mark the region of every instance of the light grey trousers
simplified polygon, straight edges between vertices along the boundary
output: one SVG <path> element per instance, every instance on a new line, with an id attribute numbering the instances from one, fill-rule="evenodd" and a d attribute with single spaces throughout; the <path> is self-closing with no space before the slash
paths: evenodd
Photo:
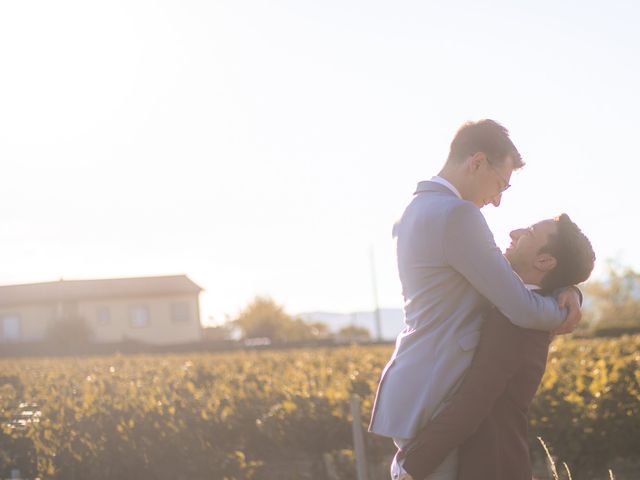
<path id="1" fill-rule="evenodd" d="M 457 480 L 458 462 L 458 450 L 454 449 L 445 459 L 432 474 L 428 476 L 425 480 Z M 396 454 L 392 462 L 390 470 L 392 480 L 412 480 L 412 477 L 402 468 L 401 461 L 398 462 Z M 411 440 L 405 439 L 394 438 L 393 440 L 395 444 L 399 449 L 408 444 Z"/>

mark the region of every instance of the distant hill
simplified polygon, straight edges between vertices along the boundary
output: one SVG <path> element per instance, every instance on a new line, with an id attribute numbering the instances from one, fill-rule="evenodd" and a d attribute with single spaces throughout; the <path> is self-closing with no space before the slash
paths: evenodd
<path id="1" fill-rule="evenodd" d="M 351 325 L 363 327 L 368 329 L 373 339 L 377 336 L 375 321 L 374 312 L 369 311 L 367 312 L 339 313 L 323 312 L 314 312 L 300 313 L 297 316 L 307 322 L 321 322 L 327 325 L 331 332 L 336 332 L 342 328 Z M 384 340 L 394 340 L 399 332 L 404 328 L 403 313 L 402 309 L 381 309 L 380 312 L 382 336 Z"/>

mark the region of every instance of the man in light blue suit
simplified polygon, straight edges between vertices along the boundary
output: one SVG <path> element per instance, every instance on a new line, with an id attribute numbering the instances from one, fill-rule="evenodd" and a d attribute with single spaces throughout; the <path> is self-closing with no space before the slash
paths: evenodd
<path id="1" fill-rule="evenodd" d="M 572 331 L 580 320 L 579 296 L 575 289 L 569 289 L 559 294 L 557 299 L 542 297 L 528 290 L 499 250 L 479 208 L 490 203 L 498 207 L 503 192 L 508 188 L 511 173 L 524 165 L 505 128 L 491 119 L 463 124 L 453 139 L 446 164 L 436 177 L 419 183 L 413 199 L 394 228 L 398 266 L 404 300 L 405 327 L 397 338 L 395 351 L 383 371 L 375 400 L 369 430 L 376 434 L 393 438 L 398 447 L 402 447 L 432 418 L 441 410 L 455 391 L 472 360 L 485 313 L 490 305 L 495 305 L 507 318 L 520 327 L 564 333 Z M 453 452 L 429 479 L 456 479 L 457 452 Z M 410 478 L 394 458 L 391 475 L 396 479 Z"/>

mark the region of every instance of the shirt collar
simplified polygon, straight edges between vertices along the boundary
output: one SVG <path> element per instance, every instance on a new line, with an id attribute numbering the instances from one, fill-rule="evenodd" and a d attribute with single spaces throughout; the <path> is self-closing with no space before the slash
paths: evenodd
<path id="1" fill-rule="evenodd" d="M 521 277 L 514 271 L 514 272 L 519 279 L 523 282 L 526 289 L 527 288 L 529 290 L 540 290 L 542 289 L 539 285 L 531 284 L 524 283 Z"/>
<path id="2" fill-rule="evenodd" d="M 453 192 L 458 198 L 462 199 L 462 197 L 456 187 L 447 180 L 441 177 L 436 175 L 431 178 L 431 181 L 440 184 L 444 186 Z"/>

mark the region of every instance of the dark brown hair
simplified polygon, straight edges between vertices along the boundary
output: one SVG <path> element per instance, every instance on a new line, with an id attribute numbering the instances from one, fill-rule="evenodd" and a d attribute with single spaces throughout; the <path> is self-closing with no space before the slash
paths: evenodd
<path id="1" fill-rule="evenodd" d="M 484 153 L 492 164 L 497 165 L 504 161 L 508 155 L 512 158 L 514 169 L 518 169 L 525 165 L 520 154 L 510 139 L 508 130 L 497 122 L 489 119 L 485 119 L 474 122 L 467 122 L 460 127 L 451 143 L 449 155 L 447 159 L 447 163 L 459 163 L 469 156 L 479 152 Z"/>
<path id="2" fill-rule="evenodd" d="M 568 215 L 564 213 L 554 219 L 557 226 L 557 232 L 549 237 L 548 244 L 540 249 L 540 253 L 548 253 L 556 259 L 557 263 L 555 268 L 546 274 L 541 283 L 544 290 L 552 290 L 578 284 L 586 280 L 594 269 L 595 255 L 591 243 L 576 224 L 572 222 Z"/>

